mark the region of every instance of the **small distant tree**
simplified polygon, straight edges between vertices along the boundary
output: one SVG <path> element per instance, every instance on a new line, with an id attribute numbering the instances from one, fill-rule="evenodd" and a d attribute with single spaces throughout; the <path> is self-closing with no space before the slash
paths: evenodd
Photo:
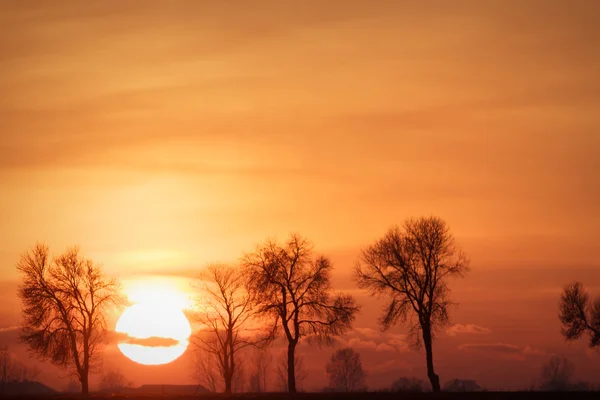
<path id="1" fill-rule="evenodd" d="M 87 395 L 89 391 L 88 376 L 98 365 L 100 352 L 104 341 L 107 328 L 105 313 L 109 307 L 120 305 L 121 301 L 116 281 L 105 278 L 100 267 L 88 259 L 82 257 L 77 248 L 70 249 L 50 262 L 48 246 L 39 244 L 30 251 L 22 255 L 17 267 L 23 279 L 18 291 L 22 304 L 23 321 L 21 339 L 28 345 L 30 350 L 40 358 L 50 360 L 53 364 L 67 368 L 71 371 L 81 384 L 81 393 Z"/>
<path id="2" fill-rule="evenodd" d="M 589 347 L 594 348 L 600 346 L 600 296 L 592 303 L 588 294 L 585 290 L 580 282 L 575 282 L 565 286 L 561 299 L 559 317 L 562 324 L 562 335 L 569 341 L 579 339 L 585 332 L 590 336 Z"/>
<path id="3" fill-rule="evenodd" d="M 217 392 L 221 390 L 221 386 L 220 384 L 222 377 L 218 363 L 217 356 L 213 353 L 205 352 L 198 348 L 195 348 L 194 361 L 193 376 L 198 382 L 202 386 L 213 392 Z"/>
<path id="4" fill-rule="evenodd" d="M 246 287 L 246 283 L 240 270 L 230 266 L 222 265 L 211 265 L 200 276 L 204 283 L 202 287 L 198 302 L 199 307 L 202 311 L 198 312 L 198 319 L 207 329 L 198 332 L 193 341 L 202 352 L 215 355 L 221 379 L 222 379 L 225 393 L 231 393 L 238 360 L 238 355 L 241 350 L 249 346 L 255 346 L 267 342 L 266 338 L 259 335 L 252 337 L 248 331 L 246 325 L 255 314 L 251 306 L 253 301 L 252 293 Z"/>
<path id="5" fill-rule="evenodd" d="M 11 353 L 7 345 L 0 347 L 0 396 L 5 395 L 5 387 L 8 382 L 19 382 L 34 381 L 39 376 L 40 372 L 39 368 L 36 365 L 28 366 L 23 363 L 16 360 Z"/>
<path id="6" fill-rule="evenodd" d="M 101 380 L 100 385 L 101 390 L 109 392 L 114 393 L 118 392 L 125 388 L 132 386 L 127 380 L 124 374 L 120 370 L 116 369 L 110 369 L 104 373 Z"/>
<path id="7" fill-rule="evenodd" d="M 276 367 L 275 372 L 278 385 L 281 391 L 285 392 L 289 392 L 288 381 L 288 370 L 289 372 L 288 363 L 289 358 L 285 352 L 279 357 L 279 361 Z M 294 361 L 295 381 L 298 388 L 301 387 L 304 381 L 307 377 L 307 371 L 304 365 L 303 358 L 298 355 L 294 357 Z"/>
<path id="8" fill-rule="evenodd" d="M 0 396 L 4 396 L 5 392 L 5 388 L 6 384 L 12 380 L 13 374 L 13 360 L 11 355 L 7 346 L 2 346 L 4 347 L 0 347 Z"/>
<path id="9" fill-rule="evenodd" d="M 64 392 L 67 393 L 76 393 L 81 390 L 81 385 L 76 379 L 72 378 L 70 378 L 65 387 Z"/>
<path id="10" fill-rule="evenodd" d="M 345 392 L 364 391 L 366 388 L 365 380 L 366 374 L 363 369 L 360 354 L 355 351 L 351 348 L 343 348 L 336 351 L 326 365 L 326 371 L 329 381 L 329 387 L 340 392 Z"/>
<path id="11" fill-rule="evenodd" d="M 574 370 L 573 364 L 564 356 L 553 356 L 542 366 L 540 390 L 549 391 L 564 391 L 569 390 Z"/>
<path id="12" fill-rule="evenodd" d="M 426 385 L 424 381 L 415 377 L 401 377 L 397 379 L 392 383 L 391 392 L 423 392 Z"/>
<path id="13" fill-rule="evenodd" d="M 444 391 L 451 392 L 469 392 L 482 391 L 482 387 L 473 380 L 455 379 L 446 382 L 444 386 Z"/>
<path id="14" fill-rule="evenodd" d="M 270 240 L 257 248 L 255 252 L 246 255 L 243 260 L 250 288 L 256 299 L 257 311 L 272 325 L 272 337 L 282 333 L 288 343 L 288 382 L 287 386 L 290 393 L 296 393 L 295 352 L 300 340 L 306 338 L 321 344 L 331 344 L 334 337 L 343 333 L 349 329 L 359 309 L 352 296 L 334 293 L 331 286 L 331 275 L 332 265 L 329 259 L 322 256 L 314 257 L 312 246 L 307 239 L 293 233 L 284 245 Z"/>
<path id="15" fill-rule="evenodd" d="M 245 361 L 243 358 L 239 358 L 232 380 L 232 393 L 242 393 L 247 391 L 248 384 L 247 375 L 247 371 Z"/>
<path id="16" fill-rule="evenodd" d="M 255 349 L 254 353 L 251 358 L 253 369 L 250 375 L 250 391 L 254 393 L 262 393 L 268 391 L 268 383 L 269 371 L 272 360 L 272 357 L 270 353 L 267 349 Z"/>
<path id="17" fill-rule="evenodd" d="M 398 322 L 409 322 L 409 332 L 416 347 L 424 343 L 428 376 L 434 393 L 441 391 L 439 378 L 434 369 L 432 344 L 437 329 L 446 326 L 449 322 L 448 310 L 450 305 L 449 296 L 448 279 L 452 277 L 462 277 L 468 270 L 468 259 L 457 246 L 446 222 L 437 217 L 422 218 L 406 220 L 402 227 L 392 227 L 384 237 L 362 251 L 356 269 L 356 279 L 359 287 L 377 296 L 386 295 L 391 297 L 380 320 L 382 329 L 386 330 Z"/>

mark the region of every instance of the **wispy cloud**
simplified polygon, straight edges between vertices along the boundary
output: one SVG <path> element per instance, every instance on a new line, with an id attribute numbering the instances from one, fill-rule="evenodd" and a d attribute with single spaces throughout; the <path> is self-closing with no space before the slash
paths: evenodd
<path id="1" fill-rule="evenodd" d="M 485 327 L 480 326 L 472 324 L 462 325 L 464 324 L 455 324 L 447 329 L 445 333 L 449 336 L 455 336 L 458 334 L 487 334 L 491 333 L 491 330 Z"/>
<path id="2" fill-rule="evenodd" d="M 360 350 L 368 350 L 378 352 L 404 352 L 408 351 L 409 347 L 406 341 L 406 336 L 400 334 L 388 333 L 379 331 L 369 328 L 355 328 L 355 329 L 342 338 L 338 339 L 338 341 L 341 345 L 351 347 Z"/>
<path id="3" fill-rule="evenodd" d="M 524 346 L 524 347 L 512 344 L 497 342 L 499 343 L 472 343 L 460 345 L 458 350 L 474 353 L 496 354 L 504 358 L 512 359 L 522 361 L 527 357 L 532 356 L 546 356 L 550 354 L 546 351 L 529 346 Z"/>
<path id="4" fill-rule="evenodd" d="M 132 337 L 125 333 L 118 332 L 109 332 L 108 338 L 109 342 L 113 343 L 124 344 L 131 344 L 152 347 L 169 347 L 178 345 L 180 342 L 173 338 L 158 337 L 138 338 Z"/>

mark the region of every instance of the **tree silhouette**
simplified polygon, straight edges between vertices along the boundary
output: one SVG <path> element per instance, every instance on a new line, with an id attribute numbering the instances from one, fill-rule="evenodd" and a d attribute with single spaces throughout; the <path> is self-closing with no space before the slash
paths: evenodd
<path id="1" fill-rule="evenodd" d="M 562 324 L 562 334 L 568 341 L 579 339 L 586 331 L 590 337 L 589 347 L 593 348 L 600 345 L 600 296 L 592 303 L 582 284 L 578 282 L 573 283 L 565 286 L 560 303 L 559 317 Z"/>
<path id="2" fill-rule="evenodd" d="M 243 348 L 266 341 L 265 338 L 250 338 L 248 331 L 244 331 L 244 326 L 255 314 L 251 307 L 253 299 L 251 292 L 247 290 L 244 278 L 240 270 L 230 266 L 222 265 L 211 265 L 200 275 L 204 283 L 198 303 L 202 310 L 198 315 L 198 320 L 207 328 L 195 337 L 194 343 L 204 351 L 215 355 L 220 374 L 224 384 L 224 393 L 231 393 L 237 365 L 237 355 Z"/>
<path id="3" fill-rule="evenodd" d="M 17 267 L 23 278 L 18 294 L 22 302 L 23 321 L 21 339 L 28 345 L 30 350 L 40 358 L 50 360 L 53 364 L 67 368 L 76 376 L 81 385 L 82 394 L 87 395 L 89 391 L 88 376 L 98 366 L 99 356 L 104 340 L 106 331 L 105 312 L 109 306 L 120 305 L 121 301 L 116 281 L 105 279 L 99 266 L 81 256 L 77 248 L 70 249 L 50 262 L 48 246 L 38 244 L 30 251 L 22 255 Z"/>
<path id="4" fill-rule="evenodd" d="M 375 295 L 388 295 L 391 299 L 379 321 L 384 331 L 398 322 L 408 322 L 411 335 L 416 346 L 421 345 L 421 339 L 425 347 L 428 376 L 434 392 L 441 391 L 439 378 L 434 370 L 432 344 L 437 328 L 447 325 L 449 321 L 448 310 L 451 303 L 448 299 L 449 291 L 447 284 L 448 278 L 463 276 L 468 269 L 468 260 L 462 251 L 457 247 L 445 221 L 436 217 L 426 217 L 406 220 L 401 228 L 397 226 L 390 229 L 385 236 L 369 247 L 362 251 L 356 269 L 356 277 L 359 287 L 368 290 Z"/>
<path id="5" fill-rule="evenodd" d="M 422 380 L 415 377 L 407 378 L 409 377 L 401 377 L 397 379 L 392 383 L 391 392 L 423 392 L 425 388 L 425 382 Z"/>
<path id="6" fill-rule="evenodd" d="M 289 383 L 288 374 L 289 369 L 288 364 L 288 358 L 287 351 L 284 351 L 279 358 L 275 369 L 276 379 L 278 383 L 279 388 L 284 392 L 289 392 L 288 381 Z M 295 383 L 299 388 L 307 377 L 307 373 L 306 369 L 304 365 L 304 360 L 302 356 L 296 355 L 294 359 Z"/>
<path id="7" fill-rule="evenodd" d="M 272 362 L 272 356 L 268 350 L 263 348 L 263 349 L 257 348 L 251 358 L 252 362 L 252 369 L 249 380 L 250 391 L 254 393 L 261 393 L 267 391 L 268 385 L 269 370 Z"/>
<path id="8" fill-rule="evenodd" d="M 222 377 L 220 370 L 218 366 L 219 363 L 215 354 L 203 351 L 200 347 L 196 347 L 194 353 L 194 362 L 193 377 L 197 380 L 199 384 L 213 392 L 217 392 L 220 388 L 219 382 Z"/>
<path id="9" fill-rule="evenodd" d="M 101 380 L 100 385 L 101 390 L 106 391 L 113 393 L 120 391 L 125 388 L 131 386 L 131 383 L 127 381 L 126 377 L 120 370 L 116 369 L 111 369 L 104 372 Z"/>
<path id="10" fill-rule="evenodd" d="M 6 384 L 12 380 L 14 372 L 14 361 L 11 355 L 7 346 L 0 347 L 0 396 L 4 396 L 5 392 L 5 388 Z"/>
<path id="11" fill-rule="evenodd" d="M 326 365 L 326 371 L 329 381 L 329 387 L 337 391 L 345 392 L 364 391 L 366 388 L 365 382 L 366 374 L 363 369 L 360 354 L 355 351 L 351 348 L 344 348 L 336 351 Z"/>
<path id="12" fill-rule="evenodd" d="M 451 392 L 469 392 L 482 391 L 483 389 L 475 380 L 465 379 L 453 379 L 446 382 L 444 386 L 444 391 Z"/>
<path id="13" fill-rule="evenodd" d="M 571 379 L 573 374 L 574 368 L 571 362 L 564 356 L 553 356 L 542 366 L 541 377 L 541 382 L 540 389 L 548 391 L 564 391 L 570 389 L 571 383 Z"/>
<path id="14" fill-rule="evenodd" d="M 7 383 L 32 381 L 36 380 L 40 373 L 38 366 L 28 366 L 14 358 L 7 345 L 0 347 L 0 397 L 4 396 L 6 392 L 6 387 Z"/>
<path id="15" fill-rule="evenodd" d="M 295 349 L 302 338 L 314 339 L 319 343 L 331 344 L 334 336 L 341 334 L 349 329 L 359 309 L 352 296 L 332 293 L 330 278 L 332 267 L 331 262 L 323 256 L 313 257 L 312 245 L 304 238 L 296 234 L 292 234 L 287 242 L 282 245 L 270 240 L 258 247 L 256 251 L 245 256 L 243 261 L 251 289 L 256 297 L 258 312 L 271 321 L 273 337 L 282 331 L 288 343 L 287 369 L 288 389 L 290 393 L 296 393 L 295 358 Z"/>

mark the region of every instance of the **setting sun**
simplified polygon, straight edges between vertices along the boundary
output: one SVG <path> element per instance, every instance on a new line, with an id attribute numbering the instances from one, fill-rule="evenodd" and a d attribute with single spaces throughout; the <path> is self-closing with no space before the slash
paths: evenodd
<path id="1" fill-rule="evenodd" d="M 190 324 L 182 310 L 190 305 L 189 301 L 184 294 L 163 282 L 154 282 L 150 281 L 134 282 L 129 286 L 128 295 L 129 300 L 134 304 L 124 310 L 116 325 L 116 332 L 122 335 L 122 339 L 118 345 L 119 350 L 128 358 L 138 363 L 148 365 L 157 365 L 170 363 L 182 355 L 188 346 L 188 339 L 191 334 Z"/>

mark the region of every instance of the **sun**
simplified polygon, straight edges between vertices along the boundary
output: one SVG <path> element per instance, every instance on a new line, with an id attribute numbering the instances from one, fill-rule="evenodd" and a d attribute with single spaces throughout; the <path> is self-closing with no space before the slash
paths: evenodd
<path id="1" fill-rule="evenodd" d="M 146 365 L 158 365 L 170 363 L 178 358 L 186 351 L 191 333 L 191 326 L 182 309 L 186 308 L 188 303 L 184 295 L 168 286 L 157 282 L 142 282 L 131 286 L 128 295 L 129 300 L 134 304 L 124 310 L 117 322 L 115 330 L 122 338 L 118 344 L 119 350 L 128 358 L 138 363 Z"/>

